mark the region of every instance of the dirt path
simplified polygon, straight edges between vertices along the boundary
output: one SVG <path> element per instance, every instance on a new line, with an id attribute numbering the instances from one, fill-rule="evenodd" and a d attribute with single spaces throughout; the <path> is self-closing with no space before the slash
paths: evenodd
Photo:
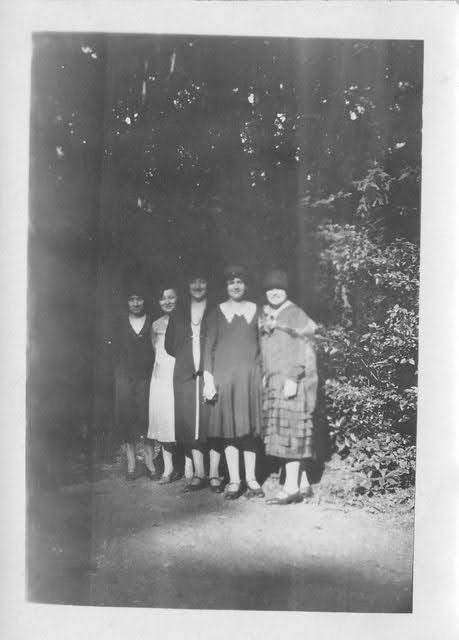
<path id="1" fill-rule="evenodd" d="M 407 612 L 411 610 L 412 527 L 395 517 L 369 514 L 356 508 L 347 511 L 313 503 L 270 508 L 262 501 L 248 501 L 243 498 L 230 503 L 206 490 L 193 494 L 184 494 L 182 481 L 163 487 L 144 478 L 126 484 L 119 470 L 113 468 L 91 483 L 83 482 L 35 497 L 30 506 L 29 533 L 29 593 L 31 599 L 48 602 L 122 606 L 330 611 Z"/>

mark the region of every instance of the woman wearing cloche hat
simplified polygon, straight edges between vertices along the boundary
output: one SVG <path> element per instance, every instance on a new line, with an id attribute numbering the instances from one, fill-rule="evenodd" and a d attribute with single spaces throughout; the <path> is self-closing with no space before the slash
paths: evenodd
<path id="1" fill-rule="evenodd" d="M 303 497 L 299 485 L 301 461 L 313 457 L 313 430 L 312 415 L 315 408 L 317 385 L 317 372 L 315 354 L 311 339 L 316 329 L 316 324 L 296 305 L 288 299 L 288 276 L 283 270 L 272 270 L 264 277 L 263 286 L 267 300 L 260 318 L 260 336 L 264 382 L 263 389 L 263 436 L 266 454 L 280 459 L 285 465 L 285 482 L 283 488 L 276 497 L 267 501 L 271 504 L 284 505 L 302 501 Z"/>

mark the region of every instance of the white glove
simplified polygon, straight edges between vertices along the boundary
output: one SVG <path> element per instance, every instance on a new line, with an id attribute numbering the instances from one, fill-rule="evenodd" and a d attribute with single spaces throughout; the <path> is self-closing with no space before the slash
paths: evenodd
<path id="1" fill-rule="evenodd" d="M 284 384 L 283 392 L 286 399 L 289 399 L 295 397 L 297 393 L 297 382 L 293 381 L 295 380 L 287 379 Z"/>

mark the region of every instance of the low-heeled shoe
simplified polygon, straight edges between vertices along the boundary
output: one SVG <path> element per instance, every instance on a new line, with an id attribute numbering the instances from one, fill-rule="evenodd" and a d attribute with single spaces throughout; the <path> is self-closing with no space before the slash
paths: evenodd
<path id="1" fill-rule="evenodd" d="M 266 502 L 271 505 L 286 505 L 298 503 L 302 502 L 303 498 L 299 490 L 293 494 L 289 494 L 285 492 L 283 496 L 276 497 L 268 499 Z"/>
<path id="2" fill-rule="evenodd" d="M 199 481 L 200 482 L 196 482 L 190 481 L 192 482 L 187 483 L 184 489 L 185 492 L 191 492 L 198 491 L 205 488 L 207 485 L 207 479 L 205 478 L 201 478 L 197 476 L 196 475 L 194 479 L 198 479 Z"/>
<path id="3" fill-rule="evenodd" d="M 234 485 L 238 487 L 237 489 L 233 491 L 225 489 L 224 495 L 225 499 L 230 500 L 234 500 L 238 498 L 242 495 L 242 487 L 241 483 L 228 483 Z"/>
<path id="4" fill-rule="evenodd" d="M 245 493 L 244 494 L 245 498 L 249 499 L 256 498 L 264 498 L 265 494 L 262 488 L 261 487 L 254 489 L 253 489 L 248 486 Z"/>
<path id="5" fill-rule="evenodd" d="M 216 477 L 214 477 L 209 479 L 209 486 L 210 490 L 214 493 L 222 493 L 223 491 L 223 482 L 220 478 Z M 217 481 L 220 483 L 218 485 L 214 485 L 210 482 Z"/>
<path id="6" fill-rule="evenodd" d="M 173 482 L 179 479 L 180 475 L 177 471 L 174 471 L 169 474 L 165 476 L 163 474 L 159 480 L 159 484 L 163 485 L 172 483 Z"/>
<path id="7" fill-rule="evenodd" d="M 155 470 L 154 472 L 150 471 L 146 466 L 145 468 L 145 475 L 147 479 L 152 481 L 156 481 L 161 479 L 162 475 L 161 473 Z"/>

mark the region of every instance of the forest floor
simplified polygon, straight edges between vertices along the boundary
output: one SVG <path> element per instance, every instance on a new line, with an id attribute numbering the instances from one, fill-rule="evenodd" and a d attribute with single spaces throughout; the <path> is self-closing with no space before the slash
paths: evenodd
<path id="1" fill-rule="evenodd" d="M 341 471 L 329 464 L 311 502 L 286 506 L 267 506 L 263 499 L 227 501 L 206 489 L 192 494 L 183 492 L 183 479 L 164 487 L 141 476 L 132 483 L 124 480 L 123 465 L 119 463 L 97 466 L 89 480 L 83 471 L 74 473 L 58 488 L 33 493 L 29 498 L 28 517 L 28 594 L 31 601 L 70 604 L 175 608 L 378 612 L 410 612 L 412 597 L 413 511 L 410 507 L 367 507 L 349 506 L 330 489 L 346 482 Z M 263 486 L 268 496 L 278 488 L 277 478 L 269 477 Z"/>

